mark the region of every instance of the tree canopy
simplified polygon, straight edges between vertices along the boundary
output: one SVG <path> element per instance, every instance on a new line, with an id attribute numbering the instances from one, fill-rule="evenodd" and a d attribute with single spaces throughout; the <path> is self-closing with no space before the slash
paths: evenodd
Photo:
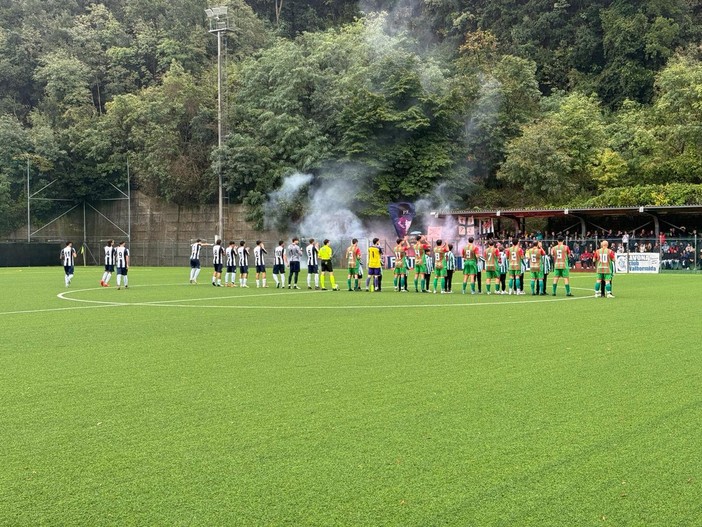
<path id="1" fill-rule="evenodd" d="M 0 231 L 9 231 L 22 223 L 27 163 L 36 186 L 53 182 L 49 192 L 79 200 L 106 195 L 129 161 L 135 185 L 150 195 L 181 204 L 209 203 L 216 196 L 216 172 L 220 163 L 228 199 L 248 204 L 252 218 L 262 223 L 263 203 L 288 174 L 298 171 L 314 174 L 312 185 L 337 180 L 351 183 L 356 211 L 365 216 L 383 215 L 389 201 L 420 199 L 440 187 L 452 202 L 466 206 L 569 204 L 609 201 L 616 204 L 644 198 L 675 203 L 698 201 L 702 182 L 702 6 L 685 0 L 612 1 L 540 0 L 368 0 L 364 1 L 228 0 L 233 31 L 227 34 L 225 138 L 221 152 L 217 146 L 217 44 L 207 30 L 206 0 L 105 0 L 100 3 L 77 0 L 18 0 L 0 5 Z"/>

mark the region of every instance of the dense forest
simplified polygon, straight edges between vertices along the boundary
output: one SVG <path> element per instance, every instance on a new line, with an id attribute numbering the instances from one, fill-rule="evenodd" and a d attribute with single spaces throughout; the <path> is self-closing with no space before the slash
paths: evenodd
<path id="1" fill-rule="evenodd" d="M 227 34 L 225 138 L 221 151 L 217 146 L 217 42 L 208 31 L 205 0 L 13 0 L 0 3 L 0 234 L 18 227 L 26 217 L 27 169 L 31 175 L 31 192 L 50 184 L 45 195 L 80 200 L 104 197 L 124 182 L 128 161 L 133 187 L 178 204 L 213 203 L 217 193 L 217 171 L 221 168 L 228 200 L 248 204 L 252 218 L 261 221 L 267 197 L 294 171 L 313 174 L 312 186 L 340 179 L 352 185 L 356 210 L 365 217 L 384 215 L 387 202 L 427 197 L 457 206 L 616 205 L 702 203 L 702 4 L 695 0 L 588 1 L 576 0 L 370 0 L 366 1 L 228 0 L 232 31 Z M 51 202 L 42 202 L 35 214 L 50 213 Z"/>

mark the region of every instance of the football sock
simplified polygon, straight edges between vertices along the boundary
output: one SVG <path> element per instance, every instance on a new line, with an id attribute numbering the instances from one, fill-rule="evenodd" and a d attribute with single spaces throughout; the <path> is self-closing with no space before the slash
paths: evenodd
<path id="1" fill-rule="evenodd" d="M 553 293 L 555 296 L 557 288 L 557 284 L 553 284 L 552 287 Z"/>
<path id="2" fill-rule="evenodd" d="M 569 295 L 571 293 L 570 289 L 570 285 L 568 284 L 565 285 L 566 294 Z"/>
<path id="3" fill-rule="evenodd" d="M 535 294 L 535 281 L 531 279 L 530 284 L 532 295 Z"/>
<path id="4" fill-rule="evenodd" d="M 315 287 L 319 287 L 320 283 L 320 276 L 319 274 L 315 274 L 314 277 Z"/>
<path id="5" fill-rule="evenodd" d="M 444 291 L 446 290 L 446 280 L 443 276 L 441 279 L 441 290 Z"/>
<path id="6" fill-rule="evenodd" d="M 321 288 L 324 289 L 325 287 L 325 277 L 323 274 L 321 277 Z"/>
<path id="7" fill-rule="evenodd" d="M 475 291 L 475 282 L 471 282 L 470 286 L 471 288 L 471 292 L 474 293 Z"/>
<path id="8" fill-rule="evenodd" d="M 330 274 L 329 278 L 333 289 L 336 288 L 335 278 L 333 274 Z"/>

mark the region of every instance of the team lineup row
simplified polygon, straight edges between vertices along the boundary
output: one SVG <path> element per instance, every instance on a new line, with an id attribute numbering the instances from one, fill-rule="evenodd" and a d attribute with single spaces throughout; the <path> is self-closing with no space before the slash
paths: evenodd
<path id="1" fill-rule="evenodd" d="M 520 240 L 515 240 L 509 248 L 493 240 L 487 241 L 487 247 L 483 250 L 469 237 L 468 243 L 461 251 L 463 278 L 462 293 L 466 293 L 469 282 L 471 295 L 476 293 L 476 279 L 484 269 L 486 276 L 486 288 L 489 295 L 493 284 L 498 295 L 504 293 L 506 277 L 510 276 L 507 294 L 523 294 L 522 280 L 526 272 L 530 274 L 532 295 L 545 294 L 546 278 L 553 266 L 552 296 L 555 295 L 560 278 L 564 279 L 566 295 L 571 296 L 568 259 L 571 251 L 561 237 L 548 255 L 538 240 L 531 241 L 527 250 L 522 249 Z M 452 293 L 452 280 L 457 264 L 452 244 L 437 240 L 432 248 L 424 236 L 419 236 L 410 243 L 407 237 L 397 239 L 393 250 L 394 290 L 401 292 L 408 292 L 408 275 L 413 262 L 415 292 Z M 288 247 L 281 239 L 274 251 L 273 277 L 278 289 L 286 286 L 286 268 L 288 269 L 287 288 L 297 289 L 301 258 L 307 253 L 307 287 L 325 290 L 325 277 L 329 278 L 331 289 L 338 290 L 333 273 L 333 251 L 326 238 L 321 246 L 311 238 L 303 254 L 299 238 L 293 238 Z M 225 249 L 220 239 L 213 244 L 213 265 L 212 286 L 235 287 L 237 270 L 239 274 L 239 287 L 248 288 L 249 260 L 250 253 L 245 241 L 233 242 Z M 614 260 L 614 252 L 608 249 L 608 242 L 603 241 L 595 256 L 597 276 L 595 287 L 596 295 L 600 295 L 600 287 L 604 282 L 606 296 L 612 299 L 611 284 Z M 378 238 L 374 238 L 367 252 L 367 274 L 365 291 L 382 291 L 382 251 Z M 361 252 L 356 238 L 345 251 L 343 258 L 346 263 L 348 291 L 364 290 L 358 285 L 363 273 Z M 260 239 L 253 250 L 256 287 L 267 287 L 265 256 L 268 252 Z M 200 269 L 200 254 L 202 247 L 211 245 L 199 239 L 191 245 L 190 272 L 190 284 L 196 284 Z M 224 285 L 221 278 L 226 266 Z M 430 280 L 434 272 L 433 288 Z"/>
<path id="2" fill-rule="evenodd" d="M 564 279 L 566 296 L 571 296 L 568 261 L 570 250 L 561 237 L 547 254 L 539 240 L 532 240 L 526 250 L 522 249 L 520 240 L 515 240 L 509 248 L 491 239 L 483 250 L 469 237 L 468 243 L 460 252 L 463 275 L 462 293 L 466 293 L 470 283 L 470 294 L 476 294 L 476 278 L 480 279 L 482 270 L 486 275 L 486 293 L 491 294 L 493 285 L 497 294 L 524 294 L 522 281 L 528 271 L 532 295 L 546 295 L 546 277 L 553 270 L 552 295 L 555 296 L 560 278 Z M 453 277 L 457 264 L 452 244 L 437 240 L 432 248 L 424 236 L 418 236 L 411 244 L 407 237 L 397 239 L 392 258 L 394 291 L 408 292 L 408 274 L 414 270 L 414 292 L 452 293 Z M 277 288 L 286 288 L 286 267 L 289 272 L 287 283 L 288 289 L 298 289 L 301 258 L 307 256 L 307 288 L 326 290 L 325 278 L 329 279 L 332 290 L 339 290 L 333 272 L 333 251 L 326 238 L 321 246 L 311 238 L 303 254 L 299 238 L 293 238 L 288 247 L 281 239 L 274 251 L 273 277 Z M 244 241 L 230 242 L 226 250 L 220 239 L 211 245 L 199 239 L 191 245 L 190 266 L 190 284 L 196 284 L 201 269 L 200 258 L 202 246 L 212 246 L 214 271 L 211 284 L 216 287 L 236 287 L 236 273 L 239 272 L 239 287 L 248 288 L 249 248 Z M 363 276 L 362 255 L 356 238 L 343 254 L 346 263 L 348 291 L 382 292 L 382 251 L 378 238 L 374 238 L 367 252 L 367 274 L 365 289 L 360 288 L 359 281 Z M 104 249 L 104 272 L 100 281 L 101 286 L 108 287 L 113 273 L 117 270 L 117 288 L 128 287 L 129 252 L 123 240 L 115 248 L 113 239 L 108 241 Z M 594 256 L 596 271 L 595 295 L 599 297 L 603 283 L 606 297 L 613 298 L 611 287 L 615 255 L 608 247 L 608 241 L 603 241 Z M 267 287 L 266 250 L 263 242 L 259 240 L 253 250 L 256 287 Z M 73 277 L 76 253 L 69 240 L 60 255 L 65 271 L 65 286 L 69 286 Z M 221 278 L 226 266 L 224 285 Z M 433 272 L 434 276 L 432 288 L 431 276 Z"/>

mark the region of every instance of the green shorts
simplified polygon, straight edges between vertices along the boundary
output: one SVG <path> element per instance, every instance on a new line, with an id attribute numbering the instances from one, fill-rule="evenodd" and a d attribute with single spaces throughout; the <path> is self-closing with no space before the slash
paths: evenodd
<path id="1" fill-rule="evenodd" d="M 511 270 L 511 268 L 508 272 L 508 275 L 513 277 L 522 275 L 521 270 Z"/>
<path id="2" fill-rule="evenodd" d="M 554 269 L 553 272 L 553 276 L 556 277 L 561 277 L 568 278 L 569 276 L 569 268 L 564 268 L 566 269 Z"/>
<path id="3" fill-rule="evenodd" d="M 612 274 L 608 273 L 596 273 L 596 280 L 600 280 L 611 281 L 612 279 Z"/>
<path id="4" fill-rule="evenodd" d="M 360 274 L 359 273 L 359 268 L 358 266 L 356 267 L 352 267 L 348 268 L 348 274 L 352 276 Z"/>
<path id="5" fill-rule="evenodd" d="M 415 273 L 418 274 L 425 274 L 427 271 L 426 265 L 419 264 L 421 265 L 415 265 Z"/>
<path id="6" fill-rule="evenodd" d="M 536 272 L 531 271 L 530 274 L 530 278 L 540 280 L 544 278 L 544 276 L 543 272 L 540 271 Z"/>
<path id="7" fill-rule="evenodd" d="M 404 267 L 395 267 L 394 270 L 394 275 L 406 275 L 407 273 L 407 268 L 403 266 Z"/>
<path id="8" fill-rule="evenodd" d="M 499 279 L 500 277 L 500 275 L 499 271 L 495 270 L 489 270 L 487 271 L 486 272 L 486 278 L 489 279 Z"/>
<path id="9" fill-rule="evenodd" d="M 435 274 L 438 278 L 447 276 L 447 273 L 445 268 L 440 268 L 442 269 L 437 268 L 436 270 L 435 268 Z"/>
<path id="10" fill-rule="evenodd" d="M 463 273 L 466 274 L 473 275 L 477 274 L 477 262 L 473 261 L 465 261 L 464 264 L 463 269 Z"/>

